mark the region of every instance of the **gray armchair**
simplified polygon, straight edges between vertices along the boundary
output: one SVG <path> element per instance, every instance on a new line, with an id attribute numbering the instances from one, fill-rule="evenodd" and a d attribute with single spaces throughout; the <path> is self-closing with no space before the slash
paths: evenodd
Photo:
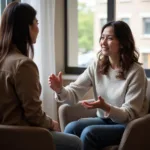
<path id="1" fill-rule="evenodd" d="M 55 150 L 55 148 L 52 137 L 51 133 L 46 129 L 38 127 L 32 127 L 16 126 L 4 125 L 0 125 L 0 150 Z"/>
<path id="2" fill-rule="evenodd" d="M 104 149 L 105 150 L 146 150 L 150 149 L 150 114 L 147 114 L 146 116 L 136 119 L 130 122 L 127 126 L 122 137 L 121 141 L 119 145 L 111 146 Z M 69 106 L 68 104 L 64 104 L 59 107 L 59 118 L 61 130 L 63 131 L 65 127 L 69 122 L 80 119 L 80 118 L 91 117 L 95 117 L 96 115 L 96 110 L 89 110 L 80 105 L 80 101 L 78 104 L 73 106 Z M 148 83 L 147 94 L 147 98 L 150 99 L 150 80 Z"/>

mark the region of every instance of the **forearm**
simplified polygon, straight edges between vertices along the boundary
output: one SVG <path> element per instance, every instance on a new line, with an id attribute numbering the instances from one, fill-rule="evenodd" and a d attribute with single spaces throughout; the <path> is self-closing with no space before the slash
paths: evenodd
<path id="1" fill-rule="evenodd" d="M 115 106 L 110 106 L 110 110 L 108 114 L 107 112 L 105 115 L 106 118 L 109 118 L 113 121 L 117 123 L 126 123 L 130 121 L 134 118 L 134 114 L 129 113 L 131 114 L 129 114 L 128 110 L 124 108 L 114 107 Z"/>
<path id="2" fill-rule="evenodd" d="M 79 97 L 76 96 L 76 93 L 72 92 L 74 91 L 69 90 L 64 87 L 63 87 L 60 93 L 56 93 L 55 96 L 56 101 L 62 103 L 67 103 L 71 105 L 76 104 L 78 102 L 79 98 Z"/>
<path id="3" fill-rule="evenodd" d="M 43 111 L 39 109 L 40 110 L 35 109 L 33 112 L 33 110 L 27 111 L 26 109 L 25 114 L 26 120 L 28 121 L 30 125 L 37 126 L 45 128 L 51 129 L 53 125 L 52 120 L 49 116 L 44 113 L 46 112 L 43 112 Z"/>

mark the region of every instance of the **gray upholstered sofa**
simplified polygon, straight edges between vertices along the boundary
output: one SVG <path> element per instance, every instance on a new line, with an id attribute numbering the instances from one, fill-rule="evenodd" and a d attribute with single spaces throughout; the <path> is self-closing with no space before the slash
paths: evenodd
<path id="1" fill-rule="evenodd" d="M 122 137 L 120 145 L 116 145 L 105 148 L 105 150 L 149 150 L 150 148 L 150 114 L 147 114 L 147 115 L 141 118 L 136 119 L 128 124 Z M 79 104 L 80 102 L 77 105 L 73 106 L 69 106 L 68 104 L 64 104 L 59 107 L 59 119 L 62 132 L 63 131 L 66 125 L 70 122 L 77 119 L 87 117 L 94 117 L 96 114 L 96 110 L 88 110 L 84 108 Z M 147 96 L 147 97 L 150 101 L 150 81 L 148 81 Z"/>

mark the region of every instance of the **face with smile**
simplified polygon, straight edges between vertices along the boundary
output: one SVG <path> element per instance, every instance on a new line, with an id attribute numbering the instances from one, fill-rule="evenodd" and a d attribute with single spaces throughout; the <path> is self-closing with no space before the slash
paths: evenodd
<path id="1" fill-rule="evenodd" d="M 102 52 L 103 55 L 111 57 L 117 57 L 115 56 L 119 57 L 119 53 L 120 45 L 119 41 L 115 36 L 113 27 L 109 26 L 105 28 L 102 33 L 100 40 L 100 44 Z"/>
<path id="2" fill-rule="evenodd" d="M 29 29 L 30 35 L 32 42 L 32 43 L 36 43 L 37 36 L 39 32 L 38 24 L 38 20 L 36 18 L 33 20 L 33 24 L 31 25 L 29 25 Z"/>

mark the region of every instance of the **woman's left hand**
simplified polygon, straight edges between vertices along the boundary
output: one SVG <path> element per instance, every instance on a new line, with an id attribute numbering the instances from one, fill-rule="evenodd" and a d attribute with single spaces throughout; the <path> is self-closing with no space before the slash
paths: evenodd
<path id="1" fill-rule="evenodd" d="M 100 96 L 99 96 L 97 101 L 91 102 L 86 102 L 84 101 L 80 104 L 82 105 L 86 108 L 88 109 L 92 109 L 99 108 L 104 110 L 105 111 L 109 112 L 110 110 L 110 105 L 109 105 L 106 103 L 105 103 L 104 99 Z"/>

